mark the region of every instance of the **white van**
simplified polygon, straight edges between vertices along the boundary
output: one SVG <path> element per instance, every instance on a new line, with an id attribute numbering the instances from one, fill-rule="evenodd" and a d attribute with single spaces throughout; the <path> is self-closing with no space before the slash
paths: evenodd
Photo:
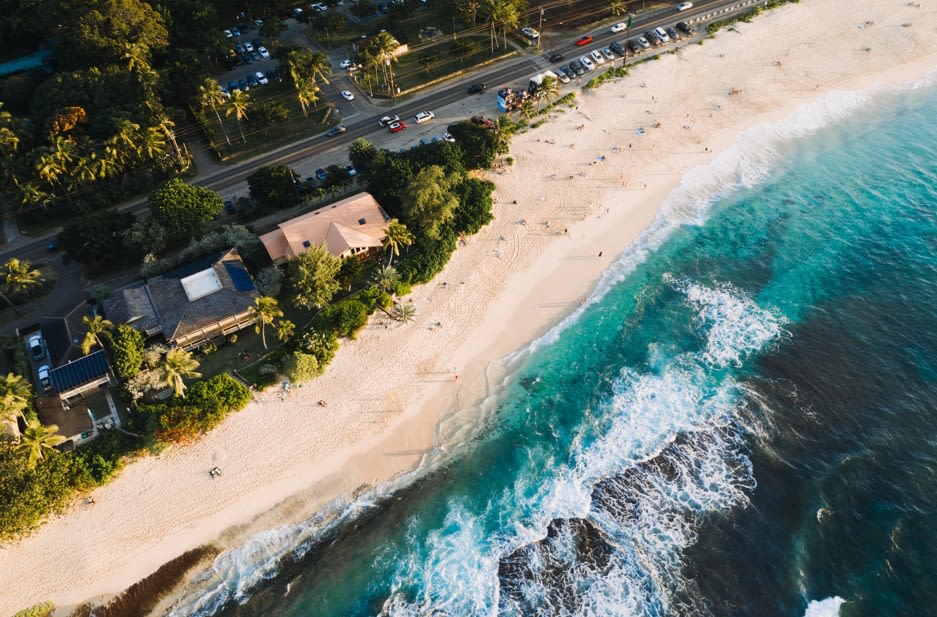
<path id="1" fill-rule="evenodd" d="M 657 27 L 654 31 L 664 44 L 670 42 L 670 38 L 666 31 L 661 27 Z"/>

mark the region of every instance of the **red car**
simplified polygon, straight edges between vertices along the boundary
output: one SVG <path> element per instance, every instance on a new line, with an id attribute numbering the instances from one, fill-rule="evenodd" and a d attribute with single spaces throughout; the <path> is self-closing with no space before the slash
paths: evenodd
<path id="1" fill-rule="evenodd" d="M 406 122 L 401 121 L 399 122 L 395 122 L 389 125 L 389 131 L 392 133 L 396 133 L 402 131 L 407 128 Z"/>
<path id="2" fill-rule="evenodd" d="M 575 41 L 575 46 L 583 46 L 588 44 L 593 41 L 593 37 L 588 35 L 584 35 L 579 38 Z"/>

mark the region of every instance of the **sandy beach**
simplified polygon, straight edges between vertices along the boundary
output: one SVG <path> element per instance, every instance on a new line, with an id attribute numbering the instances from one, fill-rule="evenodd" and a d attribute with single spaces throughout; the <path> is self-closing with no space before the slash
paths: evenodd
<path id="1" fill-rule="evenodd" d="M 487 174 L 495 184 L 495 221 L 458 249 L 442 275 L 409 296 L 417 311 L 414 323 L 388 325 L 376 314 L 355 341 L 345 341 L 325 376 L 285 394 L 270 390 L 193 446 L 178 448 L 130 464 L 116 481 L 94 492 L 94 506 L 81 502 L 21 543 L 0 547 L 0 615 L 5 615 L 47 599 L 64 608 L 116 594 L 183 552 L 206 543 L 232 548 L 254 533 L 306 518 L 326 503 L 389 480 L 425 461 L 428 453 L 455 452 L 470 412 L 440 425 L 452 408 L 472 408 L 491 388 L 490 365 L 542 335 L 586 301 L 600 275 L 654 219 L 661 205 L 689 170 L 706 165 L 731 146 L 745 129 L 778 122 L 833 92 L 863 91 L 879 84 L 907 84 L 928 77 L 937 67 L 937 3 L 899 1 L 802 0 L 721 32 L 701 45 L 686 44 L 654 61 L 637 64 L 628 77 L 579 94 L 577 107 L 554 115 L 541 127 L 514 137 L 510 155 L 515 161 Z M 464 117 L 467 108 L 460 104 L 435 111 L 441 125 Z M 495 114 L 494 93 L 484 99 L 488 115 Z M 222 467 L 224 475 L 212 480 L 207 470 Z"/>

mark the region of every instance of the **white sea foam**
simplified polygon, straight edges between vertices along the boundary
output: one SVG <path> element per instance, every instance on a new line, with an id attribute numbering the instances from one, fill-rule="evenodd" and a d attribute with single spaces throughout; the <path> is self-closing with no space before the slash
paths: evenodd
<path id="1" fill-rule="evenodd" d="M 845 603 L 845 600 L 837 596 L 817 601 L 810 601 L 805 612 L 804 617 L 838 617 L 840 611 L 840 607 Z"/>

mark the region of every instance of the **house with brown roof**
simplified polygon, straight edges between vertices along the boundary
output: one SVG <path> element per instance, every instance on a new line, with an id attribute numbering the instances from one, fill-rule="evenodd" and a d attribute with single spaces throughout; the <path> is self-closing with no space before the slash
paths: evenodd
<path id="1" fill-rule="evenodd" d="M 226 336 L 253 324 L 255 320 L 252 309 L 259 294 L 236 249 L 231 250 L 201 259 L 149 280 L 121 289 L 102 303 L 107 318 L 115 324 L 126 323 L 141 331 L 147 337 L 161 334 L 168 344 L 185 349 L 194 348 L 218 336 Z"/>
<path id="2" fill-rule="evenodd" d="M 355 256 L 362 257 L 376 252 L 381 249 L 391 220 L 371 194 L 362 192 L 314 211 L 280 223 L 277 229 L 259 237 L 272 260 L 277 263 L 287 260 L 305 252 L 313 246 L 324 244 L 331 254 L 341 258 Z"/>
<path id="3" fill-rule="evenodd" d="M 70 406 L 59 397 L 54 395 L 37 397 L 34 402 L 39 421 L 44 425 L 54 425 L 58 427 L 56 434 L 63 437 L 67 440 L 56 448 L 60 450 L 69 451 L 99 435 L 89 408 L 84 403 Z"/>

